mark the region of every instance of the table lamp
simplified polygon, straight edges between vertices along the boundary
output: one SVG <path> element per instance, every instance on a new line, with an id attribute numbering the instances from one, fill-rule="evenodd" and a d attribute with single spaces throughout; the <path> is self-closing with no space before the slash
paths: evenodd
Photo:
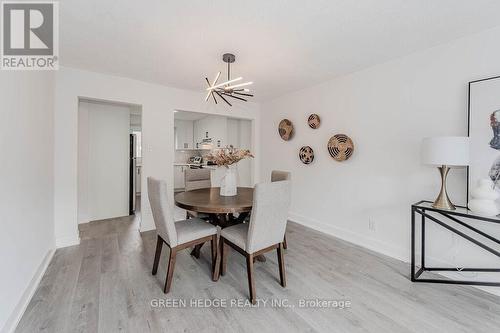
<path id="1" fill-rule="evenodd" d="M 423 139 L 422 144 L 422 162 L 425 164 L 438 166 L 441 177 L 441 189 L 439 195 L 432 205 L 434 208 L 443 209 L 454 210 L 455 208 L 448 196 L 446 188 L 446 180 L 450 167 L 469 166 L 469 137 L 433 137 Z"/>

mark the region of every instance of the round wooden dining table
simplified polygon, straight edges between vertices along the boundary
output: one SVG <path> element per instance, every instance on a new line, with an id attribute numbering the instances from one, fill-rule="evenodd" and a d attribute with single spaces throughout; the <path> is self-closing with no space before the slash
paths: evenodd
<path id="1" fill-rule="evenodd" d="M 220 196 L 220 187 L 211 187 L 178 193 L 175 197 L 175 204 L 179 207 L 187 210 L 196 212 L 216 215 L 240 213 L 247 213 L 251 211 L 253 203 L 253 188 L 245 187 L 237 187 L 237 196 Z"/>
<path id="2" fill-rule="evenodd" d="M 181 192 L 175 195 L 174 199 L 176 206 L 193 212 L 209 214 L 210 223 L 224 228 L 235 224 L 242 223 L 252 209 L 253 201 L 253 188 L 245 187 L 237 187 L 237 196 L 220 196 L 220 187 L 213 187 Z M 199 245 L 192 250 L 191 254 L 199 258 L 201 246 Z M 265 261 L 264 257 L 257 259 L 260 261 Z M 234 214 L 239 214 L 236 218 Z"/>

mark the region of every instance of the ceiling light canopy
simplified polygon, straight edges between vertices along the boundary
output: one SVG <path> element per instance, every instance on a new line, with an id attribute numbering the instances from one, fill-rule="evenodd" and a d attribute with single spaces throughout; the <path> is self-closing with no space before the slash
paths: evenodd
<path id="1" fill-rule="evenodd" d="M 217 84 L 221 74 L 221 72 L 217 73 L 215 78 L 211 84 L 207 77 L 205 79 L 207 83 L 208 87 L 206 90 L 208 92 L 205 99 L 207 102 L 211 97 L 217 105 L 218 103 L 216 95 L 220 98 L 230 106 L 233 105 L 224 97 L 229 97 L 235 99 L 243 101 L 248 101 L 243 97 L 253 97 L 253 93 L 252 95 L 247 92 L 251 91 L 247 88 L 241 88 L 253 84 L 253 82 L 238 83 L 244 78 L 238 77 L 234 79 L 231 79 L 231 63 L 235 63 L 235 55 L 233 54 L 227 53 L 223 55 L 223 61 L 227 63 L 227 81 Z"/>

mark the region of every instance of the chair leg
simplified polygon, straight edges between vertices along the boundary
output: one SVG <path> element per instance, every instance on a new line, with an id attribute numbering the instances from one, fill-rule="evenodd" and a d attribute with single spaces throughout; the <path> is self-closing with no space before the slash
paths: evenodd
<path id="1" fill-rule="evenodd" d="M 200 258 L 201 248 L 204 244 L 204 243 L 196 245 L 195 245 L 193 249 L 190 254 L 196 258 L 197 259 L 199 259 Z"/>
<path id="2" fill-rule="evenodd" d="M 212 262 L 214 262 L 216 254 L 217 248 L 217 235 L 213 235 L 211 241 L 211 256 Z"/>
<path id="3" fill-rule="evenodd" d="M 162 250 L 163 242 L 162 238 L 158 235 L 157 238 L 156 252 L 155 253 L 154 262 L 152 271 L 152 275 L 156 275 Z"/>
<path id="4" fill-rule="evenodd" d="M 177 251 L 175 247 L 170 249 L 169 261 L 168 265 L 167 272 L 166 280 L 164 288 L 164 293 L 168 293 L 170 291 L 171 283 L 172 285 L 173 274 L 175 266 L 176 258 Z"/>
<path id="5" fill-rule="evenodd" d="M 286 287 L 286 277 L 285 273 L 284 256 L 283 243 L 280 243 L 277 249 L 277 253 L 279 268 L 280 280 L 282 287 Z"/>
<path id="6" fill-rule="evenodd" d="M 284 237 L 283 244 L 283 248 L 286 249 L 287 249 L 287 243 L 286 234 Z"/>
<path id="7" fill-rule="evenodd" d="M 255 285 L 253 273 L 253 268 L 254 264 L 253 259 L 253 254 L 246 254 L 247 271 L 249 288 L 250 300 L 252 304 L 256 304 L 255 289 Z"/>
<path id="8" fill-rule="evenodd" d="M 211 242 L 212 265 L 212 278 L 213 282 L 218 280 L 219 270 L 219 265 L 220 267 L 219 261 L 219 257 L 217 249 L 218 247 L 217 239 L 217 235 L 213 235 Z"/>
<path id="9" fill-rule="evenodd" d="M 224 238 L 221 237 L 220 241 L 221 257 L 221 264 L 220 275 L 224 276 L 226 272 L 227 260 L 228 253 L 229 247 L 225 242 Z"/>

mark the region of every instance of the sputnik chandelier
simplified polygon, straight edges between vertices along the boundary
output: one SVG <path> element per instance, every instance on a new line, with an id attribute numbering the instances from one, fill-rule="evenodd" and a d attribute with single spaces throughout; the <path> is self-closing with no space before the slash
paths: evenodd
<path id="1" fill-rule="evenodd" d="M 235 55 L 233 54 L 227 53 L 223 55 L 223 61 L 227 63 L 227 81 L 222 83 L 217 84 L 221 74 L 221 72 L 218 72 L 213 82 L 211 84 L 207 77 L 205 79 L 208 85 L 207 92 L 208 92 L 205 100 L 208 101 L 212 97 L 215 103 L 218 103 L 216 95 L 219 97 L 230 106 L 233 105 L 224 97 L 228 97 L 243 101 L 247 101 L 246 97 L 253 97 L 253 95 L 249 94 L 250 90 L 242 87 L 250 86 L 254 82 L 237 83 L 243 79 L 242 77 L 238 77 L 234 79 L 231 79 L 231 72 L 230 68 L 231 64 L 235 62 Z"/>

